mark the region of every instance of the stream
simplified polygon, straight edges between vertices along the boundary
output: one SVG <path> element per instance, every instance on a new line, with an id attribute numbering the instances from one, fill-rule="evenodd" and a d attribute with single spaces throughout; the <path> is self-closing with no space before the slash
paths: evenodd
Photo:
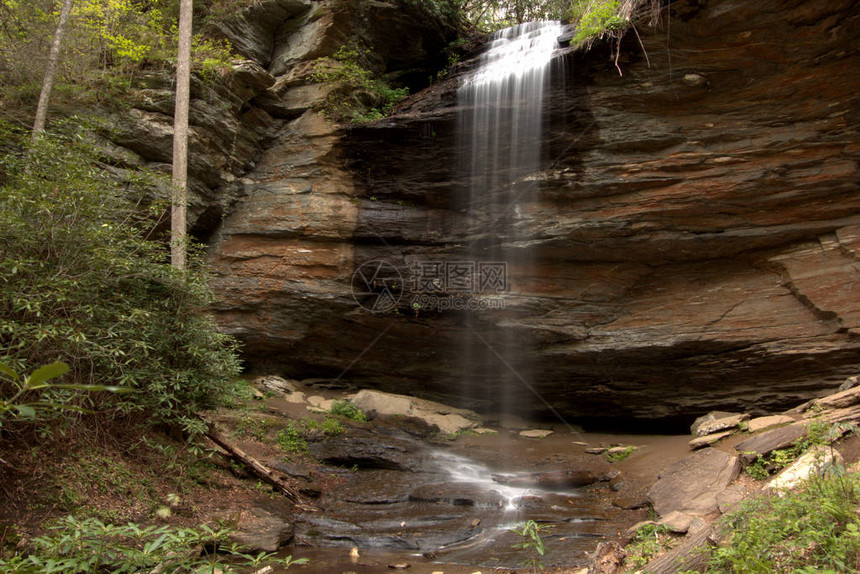
<path id="1" fill-rule="evenodd" d="M 558 433 L 544 440 L 523 439 L 510 430 L 495 436 L 463 437 L 449 447 L 415 445 L 413 456 L 418 463 L 414 470 L 330 467 L 337 485 L 326 491 L 317 502 L 321 511 L 298 515 L 294 542 L 282 554 L 309 559 L 310 565 L 290 569 L 309 574 L 390 572 L 392 568 L 409 566 L 409 572 L 458 574 L 519 568 L 530 554 L 513 546 L 523 539 L 511 530 L 531 519 L 548 529 L 541 535 L 547 549 L 544 565 L 574 567 L 586 564 L 585 553 L 593 551 L 599 541 L 644 518 L 644 512 L 614 508 L 609 499 L 614 491 L 605 480 L 587 487 L 575 487 L 560 481 L 545 485 L 535 485 L 535 477 L 558 474 L 560 469 L 591 467 L 602 478 L 618 474 L 603 458 L 585 454 L 572 435 Z M 349 556 L 356 547 L 358 558 Z"/>

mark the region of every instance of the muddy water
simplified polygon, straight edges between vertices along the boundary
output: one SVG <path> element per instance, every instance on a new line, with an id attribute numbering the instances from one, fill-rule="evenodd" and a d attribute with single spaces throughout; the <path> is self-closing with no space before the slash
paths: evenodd
<path id="1" fill-rule="evenodd" d="M 548 528 L 542 536 L 547 548 L 544 565 L 574 568 L 586 564 L 586 555 L 603 539 L 612 538 L 632 524 L 647 517 L 645 510 L 623 510 L 612 503 L 641 499 L 660 468 L 687 454 L 686 437 L 661 437 L 575 434 L 562 427 L 546 440 L 520 438 L 515 431 L 501 431 L 498 435 L 466 436 L 446 444 L 429 446 L 421 455 L 423 462 L 417 472 L 377 469 L 332 469 L 331 479 L 337 484 L 318 501 L 322 511 L 301 515 L 297 521 L 295 541 L 284 553 L 309 559 L 310 565 L 290 569 L 308 574 L 380 573 L 408 565 L 408 572 L 454 574 L 505 570 L 519 567 L 529 554 L 513 546 L 522 539 L 510 530 L 531 519 Z M 513 487 L 499 483 L 559 470 L 586 470 L 601 476 L 621 472 L 612 482 L 599 482 L 591 486 Z M 585 444 L 630 444 L 642 447 L 626 460 L 612 465 L 601 456 L 584 454 Z M 350 555 L 355 547 L 359 557 Z"/>

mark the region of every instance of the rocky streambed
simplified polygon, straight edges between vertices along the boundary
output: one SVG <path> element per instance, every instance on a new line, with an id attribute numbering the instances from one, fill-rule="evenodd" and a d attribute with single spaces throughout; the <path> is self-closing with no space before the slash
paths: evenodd
<path id="1" fill-rule="evenodd" d="M 292 480 L 313 505 L 312 509 L 271 516 L 274 525 L 290 522 L 289 535 L 282 553 L 310 559 L 302 573 L 385 572 L 394 567 L 409 567 L 411 572 L 470 572 L 518 568 L 530 553 L 514 546 L 523 538 L 512 530 L 531 520 L 546 528 L 540 533 L 547 550 L 542 560 L 546 566 L 578 569 L 588 564 L 588 555 L 603 540 L 615 538 L 632 524 L 648 518 L 646 491 L 659 471 L 647 454 L 659 449 L 662 463 L 674 461 L 688 452 L 687 437 L 592 434 L 560 421 L 534 425 L 520 419 L 489 417 L 427 401 L 372 391 L 355 394 L 317 382 L 298 384 L 270 377 L 256 381 L 263 392 L 256 409 L 236 418 L 236 412 L 221 415 L 217 423 L 232 430 L 241 447 L 276 472 Z M 367 412 L 369 421 L 360 422 L 328 414 L 335 401 L 348 397 Z M 293 428 L 308 447 L 284 452 L 286 427 Z M 330 427 L 335 419 L 342 430 L 328 434 L 320 429 Z M 251 509 L 247 511 L 258 518 L 264 513 Z M 260 537 L 266 528 L 257 526 Z"/>
<path id="2" fill-rule="evenodd" d="M 250 507 L 229 515 L 244 546 L 309 559 L 309 564 L 296 568 L 308 574 L 389 572 L 393 568 L 428 574 L 514 571 L 531 557 L 516 529 L 533 520 L 547 549 L 541 561 L 551 573 L 622 572 L 648 561 L 647 572 L 671 572 L 701 568 L 707 563 L 708 549 L 726 537 L 718 519 L 746 498 L 797 487 L 825 461 L 834 460 L 856 469 L 860 455 L 860 437 L 841 438 L 851 428 L 843 423 L 860 420 L 860 389 L 854 376 L 839 393 L 812 401 L 781 414 L 752 418 L 747 413 L 713 412 L 696 420 L 689 435 L 628 435 L 587 433 L 563 421 L 531 425 L 517 418 L 485 416 L 425 400 L 365 390 L 355 393 L 326 381 L 291 382 L 269 376 L 255 381 L 259 397 L 251 410 L 221 412 L 214 420 L 241 448 L 291 483 L 304 501 L 293 507 L 265 487 Z M 624 547 L 644 524 L 661 528 L 662 542 L 657 556 L 637 556 Z M 794 448 L 799 455 L 804 445 L 816 447 L 784 468 L 765 464 L 774 452 Z M 359 421 L 335 415 L 343 405 L 363 408 L 368 420 Z M 761 476 L 740 472 L 751 465 Z"/>

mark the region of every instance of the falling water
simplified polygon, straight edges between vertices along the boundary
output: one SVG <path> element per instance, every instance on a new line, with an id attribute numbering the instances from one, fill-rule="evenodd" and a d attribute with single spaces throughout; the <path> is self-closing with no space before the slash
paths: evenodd
<path id="1" fill-rule="evenodd" d="M 481 59 L 478 69 L 463 81 L 458 91 L 461 172 L 466 182 L 465 200 L 470 228 L 469 241 L 469 258 L 475 262 L 500 262 L 506 265 L 506 321 L 510 322 L 514 312 L 510 295 L 517 291 L 517 274 L 527 273 L 531 262 L 528 211 L 528 204 L 536 199 L 536 174 L 541 168 L 544 92 L 550 73 L 552 56 L 563 28 L 559 22 L 534 22 L 519 25 L 497 32 Z M 502 413 L 523 409 L 523 401 L 514 397 L 527 391 L 529 372 L 525 342 L 511 329 L 487 324 L 488 317 L 473 317 L 467 320 L 467 337 L 463 344 L 463 374 L 470 399 L 492 399 Z M 484 396 L 476 395 L 474 389 L 483 389 Z"/>

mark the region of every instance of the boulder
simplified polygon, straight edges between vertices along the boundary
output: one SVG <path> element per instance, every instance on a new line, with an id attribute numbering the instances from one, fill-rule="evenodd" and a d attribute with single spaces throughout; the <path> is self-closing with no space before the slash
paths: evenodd
<path id="1" fill-rule="evenodd" d="M 819 399 L 815 400 L 814 404 L 823 408 L 832 409 L 840 409 L 849 407 L 860 403 L 860 387 L 855 386 Z"/>
<path id="2" fill-rule="evenodd" d="M 777 491 L 791 490 L 815 475 L 821 474 L 825 468 L 837 462 L 842 464 L 844 460 L 840 453 L 831 447 L 820 445 L 818 447 L 810 449 L 768 482 L 765 488 Z"/>
<path id="3" fill-rule="evenodd" d="M 656 512 L 661 516 L 665 516 L 674 511 L 702 517 L 719 509 L 716 498 L 740 472 L 741 467 L 739 458 L 710 447 L 700 450 L 663 470 L 654 485 L 648 490 L 648 497 Z"/>
<path id="4" fill-rule="evenodd" d="M 718 506 L 720 512 L 724 514 L 732 510 L 741 502 L 746 498 L 746 490 L 741 484 L 733 484 L 728 487 L 718 494 L 716 498 Z"/>
<path id="5" fill-rule="evenodd" d="M 416 418 L 436 427 L 444 434 L 452 434 L 476 427 L 480 418 L 475 412 L 469 410 L 456 408 L 436 402 L 418 398 L 366 389 L 348 397 L 350 401 L 367 413 L 373 412 L 383 415 L 398 415 Z"/>
<path id="6" fill-rule="evenodd" d="M 705 415 L 701 416 L 695 420 L 691 427 L 691 431 L 695 436 L 700 437 L 727 429 L 732 429 L 738 426 L 742 422 L 751 418 L 748 414 L 735 413 L 718 411 L 713 411 Z"/>
<path id="7" fill-rule="evenodd" d="M 325 413 L 330 411 L 335 401 L 334 399 L 327 399 L 321 396 L 317 395 L 307 396 L 306 401 L 309 406 L 309 411 L 312 407 L 317 412 Z"/>
<path id="8" fill-rule="evenodd" d="M 791 446 L 807 434 L 807 430 L 804 424 L 800 423 L 795 423 L 790 425 L 766 431 L 760 434 L 756 435 L 737 444 L 735 449 L 746 463 L 752 462 L 760 456 L 766 455 L 775 450 L 782 449 Z"/>
<path id="9" fill-rule="evenodd" d="M 325 463 L 351 467 L 399 470 L 414 472 L 421 470 L 425 465 L 424 453 L 420 443 L 400 438 L 368 433 L 354 433 L 336 437 L 320 442 L 310 442 L 309 447 L 312 456 Z"/>
<path id="10" fill-rule="evenodd" d="M 660 519 L 657 524 L 667 527 L 671 531 L 678 534 L 684 534 L 690 531 L 696 531 L 704 527 L 706 523 L 699 517 L 676 511 L 672 511 Z"/>
<path id="11" fill-rule="evenodd" d="M 729 430 L 698 437 L 688 442 L 691 449 L 696 449 L 711 445 L 733 434 L 734 430 Z"/>
<path id="12" fill-rule="evenodd" d="M 253 553 L 262 552 L 276 552 L 293 538 L 294 526 L 282 517 L 264 508 L 254 506 L 249 509 L 242 511 L 236 524 L 235 531 L 230 534 L 230 539 L 249 552 Z"/>
<path id="13" fill-rule="evenodd" d="M 838 389 L 840 391 L 845 391 L 860 385 L 860 375 L 856 375 L 849 377 L 842 383 Z"/>
<path id="14" fill-rule="evenodd" d="M 265 375 L 254 378 L 251 383 L 254 387 L 271 393 L 273 396 L 282 397 L 293 394 L 298 392 L 295 381 L 290 381 L 279 376 L 275 375 Z"/>
<path id="15" fill-rule="evenodd" d="M 747 423 L 747 430 L 752 433 L 754 433 L 771 427 L 789 424 L 796 422 L 794 418 L 786 415 L 773 415 L 769 416 L 759 417 L 749 420 Z"/>

